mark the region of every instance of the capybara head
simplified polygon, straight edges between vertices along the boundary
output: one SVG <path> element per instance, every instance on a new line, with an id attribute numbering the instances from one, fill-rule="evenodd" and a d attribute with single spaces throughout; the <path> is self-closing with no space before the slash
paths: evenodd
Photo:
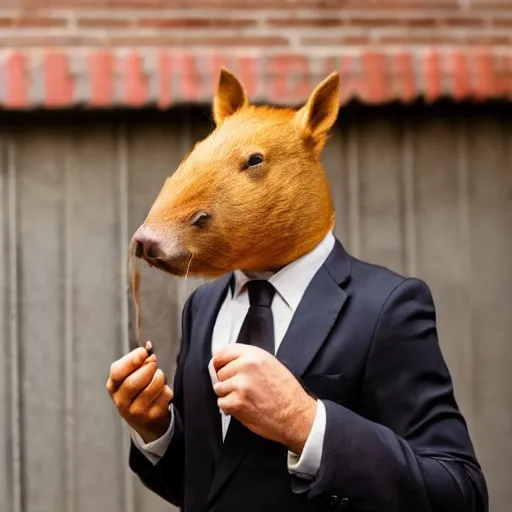
<path id="1" fill-rule="evenodd" d="M 216 277 L 234 269 L 250 271 L 277 270 L 313 249 L 334 225 L 334 214 L 329 187 L 320 158 L 329 131 L 337 117 L 339 106 L 339 77 L 337 73 L 331 74 L 315 88 L 305 105 L 297 110 L 250 105 L 242 84 L 228 70 L 222 69 L 213 103 L 213 116 L 216 128 L 208 137 L 197 143 L 172 175 L 167 179 L 143 223 L 134 235 L 132 242 L 133 251 L 151 265 L 178 276 L 189 275 L 207 277 Z"/>

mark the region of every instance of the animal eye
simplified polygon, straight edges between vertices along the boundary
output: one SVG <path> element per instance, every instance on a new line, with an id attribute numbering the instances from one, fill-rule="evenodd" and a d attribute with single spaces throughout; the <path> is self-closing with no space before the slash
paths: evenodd
<path id="1" fill-rule="evenodd" d="M 199 212 L 193 217 L 190 224 L 198 227 L 205 227 L 211 215 L 207 212 L 203 211 Z"/>
<path id="2" fill-rule="evenodd" d="M 258 165 L 262 163 L 264 159 L 262 154 L 256 153 L 251 155 L 247 161 L 247 167 L 253 167 Z"/>

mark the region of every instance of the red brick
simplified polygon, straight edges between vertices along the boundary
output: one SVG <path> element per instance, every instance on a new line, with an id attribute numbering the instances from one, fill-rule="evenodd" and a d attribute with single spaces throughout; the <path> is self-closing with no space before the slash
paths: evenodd
<path id="1" fill-rule="evenodd" d="M 219 75 L 219 70 L 223 67 L 232 70 L 232 59 L 225 55 L 216 51 L 210 56 L 209 63 L 209 67 L 211 71 L 211 81 L 210 90 L 215 91 L 218 83 Z"/>
<path id="2" fill-rule="evenodd" d="M 297 55 L 293 53 L 283 53 L 267 59 L 265 68 L 267 96 L 273 101 L 284 103 L 297 102 L 308 96 L 311 92 L 311 87 L 308 60 L 303 56 Z M 296 77 L 296 81 L 291 80 L 292 77 Z"/>
<path id="3" fill-rule="evenodd" d="M 313 18 L 302 19 L 292 18 L 285 18 L 281 19 L 277 18 L 271 18 L 266 21 L 267 24 L 272 27 L 285 28 L 320 28 L 338 27 L 342 26 L 346 23 L 344 19 L 330 18 L 321 18 L 317 19 Z"/>
<path id="4" fill-rule="evenodd" d="M 452 87 L 452 95 L 455 100 L 460 101 L 469 97 L 471 92 L 471 88 L 467 57 L 463 52 L 456 52 L 449 57 L 449 61 L 451 77 L 453 82 Z"/>
<path id="5" fill-rule="evenodd" d="M 11 108 L 24 108 L 29 106 L 28 95 L 27 61 L 26 56 L 18 52 L 16 52 L 8 58 L 5 66 L 6 78 L 6 104 Z"/>
<path id="6" fill-rule="evenodd" d="M 389 92 L 386 71 L 386 63 L 385 58 L 382 54 L 373 52 L 368 52 L 362 55 L 362 66 L 364 74 L 363 82 L 365 86 L 362 90 L 363 99 L 371 103 L 380 103 L 386 100 L 389 96 Z"/>
<path id="7" fill-rule="evenodd" d="M 379 43 L 386 45 L 396 45 L 400 46 L 417 45 L 437 46 L 438 45 L 457 45 L 463 42 L 463 38 L 456 35 L 447 34 L 431 35 L 424 35 L 420 36 L 413 33 L 409 36 L 405 35 L 401 36 L 389 35 L 391 36 L 386 35 L 379 37 Z"/>
<path id="8" fill-rule="evenodd" d="M 354 45 L 353 46 L 365 45 L 369 43 L 369 36 L 334 36 L 332 37 L 306 37 L 301 40 L 301 44 L 305 47 L 310 46 L 329 46 L 340 47 L 345 45 L 348 46 Z"/>
<path id="9" fill-rule="evenodd" d="M 421 18 L 410 18 L 402 20 L 402 24 L 408 27 L 413 28 L 434 28 L 440 25 L 440 20 L 435 18 L 427 18 L 423 17 Z"/>
<path id="10" fill-rule="evenodd" d="M 378 17 L 364 18 L 351 18 L 348 23 L 352 26 L 367 28 L 377 27 L 396 26 L 400 24 L 401 20 L 396 17 L 382 17 Z"/>
<path id="11" fill-rule="evenodd" d="M 183 96 L 188 99 L 197 100 L 200 95 L 200 80 L 199 80 L 197 68 L 194 56 L 186 54 L 181 57 L 178 66 L 181 72 L 182 78 L 181 83 Z"/>
<path id="12" fill-rule="evenodd" d="M 142 18 L 137 21 L 137 25 L 144 28 L 157 28 L 162 29 L 179 28 L 210 29 L 239 28 L 248 27 L 256 24 L 256 20 L 246 19 L 198 18 L 169 18 L 165 19 L 151 18 Z"/>
<path id="13" fill-rule="evenodd" d="M 493 63 L 495 84 L 495 92 L 496 96 L 501 98 L 505 97 L 512 100 L 512 54 L 510 55 L 502 55 L 498 56 L 494 55 Z"/>
<path id="14" fill-rule="evenodd" d="M 69 60 L 67 55 L 63 53 L 52 52 L 44 55 L 45 83 L 45 102 L 48 107 L 70 107 L 73 103 L 74 84 L 72 78 L 69 73 Z"/>
<path id="15" fill-rule="evenodd" d="M 394 60 L 395 70 L 395 79 L 398 90 L 397 96 L 404 102 L 409 102 L 413 100 L 416 95 L 416 86 L 414 72 L 414 63 L 411 54 L 406 52 L 396 55 Z"/>
<path id="16" fill-rule="evenodd" d="M 297 82 L 292 85 L 290 93 L 294 98 L 303 98 L 308 96 L 312 90 L 312 86 L 309 73 L 308 61 L 306 57 L 294 54 L 289 62 L 289 71 L 293 73 L 297 76 Z"/>
<path id="17" fill-rule="evenodd" d="M 252 97 L 255 93 L 256 88 L 255 67 L 255 60 L 254 58 L 247 56 L 237 58 L 239 74 L 240 78 L 244 84 L 244 86 L 249 97 Z"/>
<path id="18" fill-rule="evenodd" d="M 413 28 L 432 28 L 444 26 L 449 27 L 469 27 L 471 28 L 484 26 L 485 22 L 481 17 L 469 18 L 443 17 L 436 18 L 430 17 L 414 18 L 400 17 L 396 16 L 391 18 L 379 17 L 359 18 L 351 18 L 347 23 L 352 26 L 358 26 L 366 28 L 393 26 L 401 25 Z"/>
<path id="19" fill-rule="evenodd" d="M 141 106 L 146 102 L 148 91 L 148 85 L 142 69 L 142 61 L 139 55 L 135 53 L 132 53 L 126 57 L 123 68 L 125 79 L 125 95 L 124 100 L 126 105 L 133 107 Z"/>
<path id="20" fill-rule="evenodd" d="M 112 103 L 114 80 L 114 60 L 110 52 L 105 51 L 95 53 L 89 57 L 89 71 L 91 87 L 91 104 L 95 107 L 103 107 L 108 106 Z"/>
<path id="21" fill-rule="evenodd" d="M 173 62 L 169 53 L 161 51 L 158 57 L 158 75 L 159 79 L 158 106 L 162 109 L 168 108 L 172 104 L 171 87 L 173 68 Z"/>
<path id="22" fill-rule="evenodd" d="M 344 105 L 348 103 L 356 94 L 357 96 L 360 89 L 358 77 L 352 71 L 353 63 L 358 59 L 354 56 L 345 56 L 341 59 L 340 74 L 340 82 L 341 86 L 340 95 L 340 103 Z"/>
<path id="23" fill-rule="evenodd" d="M 46 17 L 9 17 L 11 18 L 2 17 L 0 20 L 0 27 L 5 28 L 45 28 L 64 27 L 67 23 L 66 19 Z"/>
<path id="24" fill-rule="evenodd" d="M 438 53 L 434 52 L 430 52 L 423 60 L 422 67 L 422 71 L 425 83 L 425 97 L 428 102 L 432 102 L 438 99 L 441 93 L 441 81 L 442 77 Z"/>
<path id="25" fill-rule="evenodd" d="M 167 2 L 163 0 L 110 0 L 109 7 L 132 8 L 141 8 L 148 9 L 169 7 L 173 7 L 173 2 Z M 186 3 L 186 0 L 183 1 Z"/>
<path id="26" fill-rule="evenodd" d="M 512 17 L 508 18 L 497 18 L 492 20 L 492 25 L 499 28 L 512 28 Z"/>
<path id="27" fill-rule="evenodd" d="M 494 97 L 496 92 L 495 87 L 495 81 L 493 64 L 491 55 L 487 52 L 482 52 L 474 59 L 473 64 L 475 71 L 475 94 L 477 98 L 482 100 Z"/>
<path id="28" fill-rule="evenodd" d="M 486 46 L 509 46 L 512 41 L 512 33 L 510 36 L 490 34 L 489 36 L 478 36 L 468 37 L 466 42 L 471 45 Z"/>
<path id="29" fill-rule="evenodd" d="M 334 72 L 339 72 L 341 75 L 341 70 L 343 65 L 342 60 L 338 57 L 328 57 L 324 59 L 322 70 L 322 77 L 325 77 L 329 75 Z M 310 76 L 310 90 L 305 95 L 306 98 L 310 95 L 311 91 L 318 83 L 318 78 L 316 77 L 314 78 Z M 344 88 L 343 78 L 341 78 L 340 82 Z M 339 98 L 341 102 L 342 95 L 340 90 Z"/>
<path id="30" fill-rule="evenodd" d="M 133 23 L 131 20 L 118 18 L 110 18 L 106 17 L 104 18 L 84 18 L 78 19 L 77 24 L 79 28 L 127 28 L 133 25 Z"/>
<path id="31" fill-rule="evenodd" d="M 266 65 L 266 72 L 268 73 L 267 90 L 269 95 L 273 101 L 282 101 L 286 99 L 288 91 L 287 90 L 287 78 L 286 73 L 288 65 L 288 55 L 279 55 L 270 59 L 269 59 Z"/>
<path id="32" fill-rule="evenodd" d="M 440 25 L 448 27 L 482 27 L 485 25 L 485 21 L 482 17 L 476 18 L 444 18 L 440 21 Z"/>

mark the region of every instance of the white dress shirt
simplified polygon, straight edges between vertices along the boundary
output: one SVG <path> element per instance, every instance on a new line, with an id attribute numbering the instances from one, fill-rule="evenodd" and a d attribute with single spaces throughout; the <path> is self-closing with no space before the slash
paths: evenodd
<path id="1" fill-rule="evenodd" d="M 276 292 L 271 306 L 274 322 L 275 352 L 280 345 L 307 287 L 334 247 L 335 237 L 330 231 L 325 238 L 311 251 L 276 273 L 245 273 L 239 270 L 235 271 L 235 288 L 233 296 L 229 288 L 216 320 L 212 336 L 212 355 L 223 346 L 236 341 L 249 307 L 248 294 L 245 285 L 250 279 L 267 279 L 275 286 Z M 302 478 L 312 479 L 316 476 L 321 460 L 326 419 L 325 406 L 318 399 L 316 416 L 312 428 L 300 457 L 288 451 L 288 471 Z M 167 432 L 160 438 L 150 443 L 145 443 L 135 431 L 130 431 L 135 446 L 155 465 L 165 453 L 174 432 L 174 415 L 172 415 L 171 423 Z M 231 418 L 220 412 L 219 421 L 222 421 L 222 433 L 224 439 Z M 217 379 L 212 375 L 212 385 Z M 172 414 L 173 410 L 172 403 L 170 409 Z"/>

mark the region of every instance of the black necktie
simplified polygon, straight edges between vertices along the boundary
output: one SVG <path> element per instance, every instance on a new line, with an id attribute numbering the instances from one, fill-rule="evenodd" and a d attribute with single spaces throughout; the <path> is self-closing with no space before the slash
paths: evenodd
<path id="1" fill-rule="evenodd" d="M 274 335 L 273 316 L 270 308 L 276 289 L 266 280 L 255 280 L 247 283 L 250 306 L 243 322 L 237 342 L 256 346 L 268 351 L 274 355 Z M 224 475 L 229 474 L 236 469 L 251 448 L 257 443 L 255 449 L 260 450 L 264 447 L 268 447 L 268 442 L 255 434 L 234 417 L 232 417 L 230 423 L 218 461 L 216 475 Z"/>
<path id="2" fill-rule="evenodd" d="M 275 293 L 275 289 L 272 284 L 265 280 L 255 280 L 247 282 L 247 286 L 250 306 L 240 331 L 237 342 L 256 346 L 269 352 L 274 355 L 275 350 L 273 317 L 271 307 L 272 300 Z"/>

